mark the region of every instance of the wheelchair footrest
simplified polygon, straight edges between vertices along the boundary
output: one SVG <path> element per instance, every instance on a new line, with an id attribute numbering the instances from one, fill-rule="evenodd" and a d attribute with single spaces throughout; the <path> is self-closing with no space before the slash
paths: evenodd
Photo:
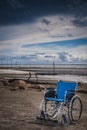
<path id="1" fill-rule="evenodd" d="M 43 121 L 46 121 L 46 119 L 42 117 L 37 116 L 36 119 Z"/>
<path id="2" fill-rule="evenodd" d="M 46 119 L 38 116 L 35 118 L 41 121 L 48 121 L 56 123 L 58 123 L 58 120 Z"/>

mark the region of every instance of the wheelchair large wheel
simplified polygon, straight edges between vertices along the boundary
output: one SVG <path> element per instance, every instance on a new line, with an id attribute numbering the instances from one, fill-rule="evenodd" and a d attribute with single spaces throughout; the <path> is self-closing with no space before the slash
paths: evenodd
<path id="1" fill-rule="evenodd" d="M 57 105 L 58 103 L 54 101 L 46 101 L 45 108 L 46 113 L 49 119 L 53 119 L 53 117 L 57 111 Z"/>
<path id="2" fill-rule="evenodd" d="M 82 102 L 80 98 L 78 98 L 80 97 L 76 95 L 74 96 L 73 97 L 70 102 L 69 109 L 69 114 L 71 122 L 72 123 L 77 123 L 75 122 L 79 121 L 80 117 L 81 119 L 82 109 Z"/>

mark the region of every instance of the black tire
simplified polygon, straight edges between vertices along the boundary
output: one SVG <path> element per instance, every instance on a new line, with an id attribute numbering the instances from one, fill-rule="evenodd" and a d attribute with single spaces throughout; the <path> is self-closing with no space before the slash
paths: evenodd
<path id="1" fill-rule="evenodd" d="M 68 126 L 70 124 L 70 120 L 68 116 L 64 115 L 62 115 L 61 125 L 62 124 L 64 126 Z"/>
<path id="2" fill-rule="evenodd" d="M 74 96 L 73 97 L 70 102 L 69 109 L 69 115 L 71 122 L 71 123 L 75 123 L 80 120 L 82 112 L 82 102 L 80 98 L 78 98 L 80 97 L 76 95 Z"/>

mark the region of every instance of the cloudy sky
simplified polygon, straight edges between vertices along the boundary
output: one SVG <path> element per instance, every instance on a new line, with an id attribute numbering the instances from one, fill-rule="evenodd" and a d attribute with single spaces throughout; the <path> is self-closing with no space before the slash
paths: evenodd
<path id="1" fill-rule="evenodd" d="M 53 62 L 53 60 L 57 63 L 62 64 L 77 63 L 81 64 L 83 63 L 87 64 L 87 0 L 0 0 L 0 63 L 4 64 L 5 62 L 12 63 L 10 62 L 16 63 L 14 62 L 22 63 L 43 64 L 48 64 Z"/>

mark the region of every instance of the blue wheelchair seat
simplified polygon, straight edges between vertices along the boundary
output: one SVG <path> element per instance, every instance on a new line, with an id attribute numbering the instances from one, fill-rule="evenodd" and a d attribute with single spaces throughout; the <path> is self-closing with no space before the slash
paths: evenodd
<path id="1" fill-rule="evenodd" d="M 65 102 L 70 100 L 75 94 L 76 88 L 78 84 L 75 82 L 70 82 L 62 81 L 58 81 L 57 84 L 56 92 L 56 96 L 54 97 L 45 97 L 46 100 L 54 101 L 61 102 Z"/>

